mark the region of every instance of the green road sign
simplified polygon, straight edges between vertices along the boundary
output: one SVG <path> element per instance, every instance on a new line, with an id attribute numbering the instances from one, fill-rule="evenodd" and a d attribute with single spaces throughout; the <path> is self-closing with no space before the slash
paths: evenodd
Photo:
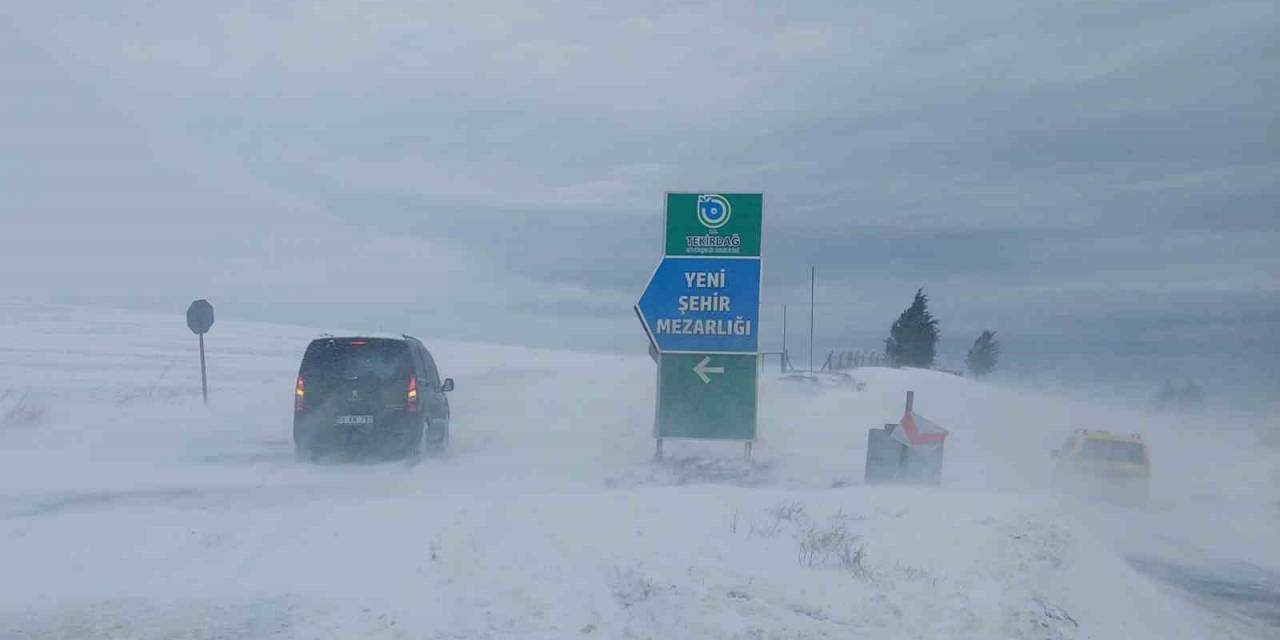
<path id="1" fill-rule="evenodd" d="M 660 354 L 659 359 L 658 396 L 655 438 L 685 438 L 751 440 L 756 438 L 758 356 L 754 354 Z"/>
<path id="2" fill-rule="evenodd" d="M 655 430 L 660 457 L 664 438 L 747 440 L 747 456 L 756 437 L 758 362 L 758 334 L 763 194 L 758 193 L 667 193 L 664 238 L 664 256 L 635 309 L 651 340 L 651 353 L 658 361 L 658 388 Z"/>
<path id="3" fill-rule="evenodd" d="M 746 194 L 668 193 L 666 201 L 665 256 L 734 257 L 760 257 L 763 194 Z"/>

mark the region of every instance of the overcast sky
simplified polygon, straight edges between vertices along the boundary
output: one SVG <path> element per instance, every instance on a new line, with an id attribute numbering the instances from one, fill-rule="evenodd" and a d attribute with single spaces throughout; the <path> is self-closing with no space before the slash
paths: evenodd
<path id="1" fill-rule="evenodd" d="M 658 257 L 663 192 L 689 190 L 765 192 L 765 347 L 776 347 L 782 303 L 806 314 L 809 264 L 818 268 L 818 348 L 875 348 L 917 287 L 924 287 L 943 326 L 945 356 L 955 364 L 981 328 L 997 329 L 1013 355 L 1046 369 L 1057 354 L 1126 353 L 1156 372 L 1189 355 L 1249 354 L 1264 377 L 1280 372 L 1280 3 L 1077 1 L 1046 3 L 1013 1 L 813 3 L 585 2 L 270 2 L 7 3 L 0 7 L 0 69 L 10 90 L 0 104 L 0 258 L 6 299 L 134 306 L 180 311 L 192 297 L 210 297 L 223 315 L 596 350 L 643 352 L 646 342 L 631 309 Z"/>

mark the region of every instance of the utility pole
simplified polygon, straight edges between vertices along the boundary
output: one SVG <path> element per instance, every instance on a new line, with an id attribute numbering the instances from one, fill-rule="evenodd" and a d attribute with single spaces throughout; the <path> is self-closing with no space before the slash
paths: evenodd
<path id="1" fill-rule="evenodd" d="M 814 347 L 814 311 L 816 268 L 811 265 L 811 282 L 810 317 L 809 355 L 809 376 L 813 377 Z"/>

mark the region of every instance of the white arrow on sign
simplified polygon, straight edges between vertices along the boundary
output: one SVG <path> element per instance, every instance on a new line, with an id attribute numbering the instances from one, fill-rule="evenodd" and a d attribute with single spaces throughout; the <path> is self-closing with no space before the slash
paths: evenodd
<path id="1" fill-rule="evenodd" d="M 724 373 L 724 367 L 713 367 L 707 366 L 710 361 L 710 356 L 706 356 L 692 369 L 701 379 L 704 383 L 709 383 L 710 379 L 707 374 L 709 373 L 720 374 Z"/>

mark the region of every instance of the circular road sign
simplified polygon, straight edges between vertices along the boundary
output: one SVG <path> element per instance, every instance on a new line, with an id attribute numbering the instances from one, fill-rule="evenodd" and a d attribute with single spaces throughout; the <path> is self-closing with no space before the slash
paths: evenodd
<path id="1" fill-rule="evenodd" d="M 207 300 L 201 299 L 192 302 L 188 309 L 186 314 L 187 320 L 187 324 L 191 331 L 196 334 L 203 334 L 209 331 L 214 323 L 214 310 L 212 305 Z"/>

